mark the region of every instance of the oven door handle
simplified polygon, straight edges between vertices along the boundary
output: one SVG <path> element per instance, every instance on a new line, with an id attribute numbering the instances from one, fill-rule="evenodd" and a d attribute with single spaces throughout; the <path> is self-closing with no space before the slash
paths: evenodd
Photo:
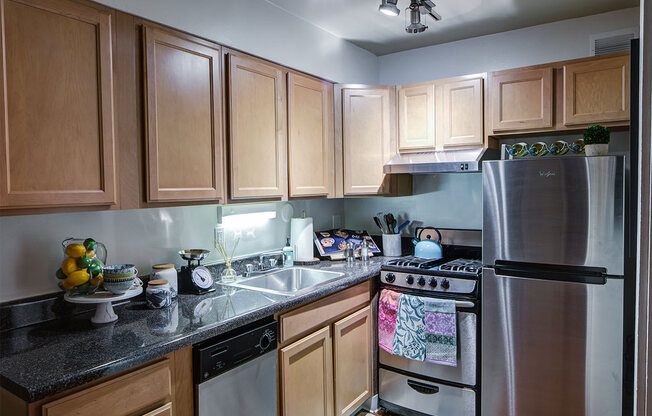
<path id="1" fill-rule="evenodd" d="M 476 305 L 473 302 L 469 301 L 462 301 L 456 300 L 455 302 L 456 308 L 472 308 Z"/>
<path id="2" fill-rule="evenodd" d="M 428 395 L 435 394 L 439 392 L 439 387 L 408 379 L 407 381 L 407 385 L 419 393 Z"/>

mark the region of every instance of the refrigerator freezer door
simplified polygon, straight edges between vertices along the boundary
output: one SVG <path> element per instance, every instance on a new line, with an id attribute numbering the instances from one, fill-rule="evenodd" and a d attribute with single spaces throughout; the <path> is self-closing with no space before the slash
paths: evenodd
<path id="1" fill-rule="evenodd" d="M 607 279 L 606 284 L 585 284 L 525 278 L 497 276 L 492 268 L 484 268 L 482 294 L 482 364 L 481 399 L 483 415 L 519 416 L 613 416 L 621 413 L 622 399 L 622 321 L 623 279 Z"/>
<path id="2" fill-rule="evenodd" d="M 608 275 L 622 275 L 624 258 L 624 162 L 623 156 L 606 156 L 602 157 L 572 157 L 495 161 L 483 162 L 483 263 L 491 267 L 498 260 L 543 264 L 605 267 Z"/>

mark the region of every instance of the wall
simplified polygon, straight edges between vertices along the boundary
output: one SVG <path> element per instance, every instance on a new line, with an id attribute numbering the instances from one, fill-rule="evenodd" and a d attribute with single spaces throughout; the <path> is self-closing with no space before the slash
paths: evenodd
<path id="1" fill-rule="evenodd" d="M 221 217 L 222 224 L 231 215 L 255 212 L 273 212 L 276 218 L 257 220 L 235 226 L 227 235 L 227 246 L 231 248 L 236 227 L 240 238 L 236 252 L 237 256 L 278 249 L 284 246 L 289 232 L 289 218 L 293 215 L 301 215 L 304 210 L 307 216 L 313 216 L 315 228 L 332 228 L 332 216 L 343 217 L 341 200 L 312 200 L 294 202 L 220 206 L 213 205 L 150 209 L 0 217 L 0 302 L 57 291 L 55 273 L 64 257 L 60 242 L 69 237 L 92 237 L 107 246 L 109 264 L 134 263 L 142 274 L 149 274 L 151 264 L 174 262 L 178 265 L 184 264 L 176 252 L 185 248 L 205 248 L 212 251 L 206 262 L 211 263 L 222 261 L 214 247 L 214 229 Z"/>
<path id="2" fill-rule="evenodd" d="M 467 74 L 500 70 L 557 61 L 589 56 L 590 50 L 589 38 L 591 34 L 607 32 L 638 26 L 639 8 L 630 8 L 607 13 L 562 21 L 437 45 L 400 52 L 379 57 L 379 83 L 384 84 L 400 84 L 416 82 Z"/>
<path id="3" fill-rule="evenodd" d="M 263 0 L 236 0 L 232 1 L 198 0 L 187 2 L 176 0 L 97 0 L 99 3 L 198 35 L 214 41 L 336 82 L 373 83 L 377 82 L 377 57 L 369 52 L 360 48 L 274 6 Z"/>
<path id="4" fill-rule="evenodd" d="M 399 224 L 408 219 L 413 222 L 402 234 L 406 236 L 412 235 L 416 226 L 429 225 L 444 228 L 481 229 L 482 225 L 482 178 L 481 173 L 446 173 L 448 174 L 417 175 L 413 176 L 413 196 L 386 198 L 360 198 L 344 200 L 345 224 L 347 228 L 358 229 L 366 229 L 377 235 L 379 231 L 372 218 L 378 212 L 393 213 Z"/>

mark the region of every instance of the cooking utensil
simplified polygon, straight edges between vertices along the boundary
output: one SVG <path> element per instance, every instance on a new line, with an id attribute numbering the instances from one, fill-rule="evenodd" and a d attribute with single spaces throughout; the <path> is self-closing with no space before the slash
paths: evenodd
<path id="1" fill-rule="evenodd" d="M 374 221 L 380 230 L 382 234 L 385 234 L 385 232 L 382 226 L 382 223 L 378 216 L 374 216 Z"/>
<path id="2" fill-rule="evenodd" d="M 384 216 L 385 222 L 387 225 L 388 233 L 394 234 L 395 233 L 393 228 L 394 218 L 393 214 L 389 213 Z"/>
<path id="3" fill-rule="evenodd" d="M 398 227 L 397 233 L 400 233 L 402 229 L 406 227 L 410 222 L 411 221 L 407 220 Z"/>

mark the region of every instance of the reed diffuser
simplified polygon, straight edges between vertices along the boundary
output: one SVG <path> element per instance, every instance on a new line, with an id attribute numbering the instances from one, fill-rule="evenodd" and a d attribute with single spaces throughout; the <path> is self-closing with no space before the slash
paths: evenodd
<path id="1" fill-rule="evenodd" d="M 222 257 L 226 266 L 224 270 L 221 275 L 221 281 L 225 283 L 231 283 L 235 281 L 237 277 L 237 273 L 233 270 L 232 265 L 232 261 L 240 238 L 236 238 L 232 250 L 229 256 L 226 246 L 226 244 L 219 240 L 217 242 L 217 248 L 219 253 Z"/>

